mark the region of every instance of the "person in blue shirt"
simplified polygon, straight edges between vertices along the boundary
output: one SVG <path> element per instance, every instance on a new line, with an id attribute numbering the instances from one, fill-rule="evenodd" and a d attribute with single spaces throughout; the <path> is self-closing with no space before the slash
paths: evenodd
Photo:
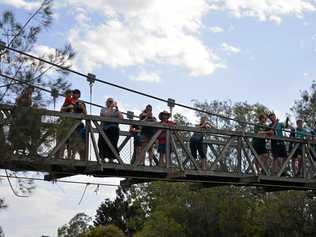
<path id="1" fill-rule="evenodd" d="M 272 164 L 272 173 L 276 174 L 280 169 L 287 156 L 287 153 L 285 144 L 283 140 L 273 139 L 271 139 L 271 151 L 273 159 Z M 288 126 L 279 121 L 274 113 L 270 113 L 269 116 L 268 116 L 271 122 L 270 126 L 274 136 L 280 137 L 284 137 L 283 131 Z"/>

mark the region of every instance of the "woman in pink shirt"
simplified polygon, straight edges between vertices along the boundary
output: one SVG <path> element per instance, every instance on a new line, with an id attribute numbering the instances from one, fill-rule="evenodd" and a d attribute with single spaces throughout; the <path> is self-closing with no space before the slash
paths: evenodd
<path id="1" fill-rule="evenodd" d="M 159 166 L 164 167 L 166 166 L 166 140 L 167 140 L 166 136 L 166 132 L 164 129 L 161 134 L 160 134 L 158 138 L 159 146 L 158 144 L 159 162 Z M 171 115 L 169 112 L 165 111 L 164 111 L 159 114 L 159 119 L 160 119 L 162 124 L 171 126 L 175 126 L 177 124 L 169 119 Z"/>

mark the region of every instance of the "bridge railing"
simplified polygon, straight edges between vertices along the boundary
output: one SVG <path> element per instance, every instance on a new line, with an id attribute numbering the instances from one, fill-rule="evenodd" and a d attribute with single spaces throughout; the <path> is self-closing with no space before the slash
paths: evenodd
<path id="1" fill-rule="evenodd" d="M 169 170 L 205 172 L 222 172 L 246 175 L 282 176 L 285 172 L 288 177 L 294 177 L 292 164 L 299 151 L 302 166 L 301 169 L 303 178 L 313 178 L 316 168 L 316 154 L 315 149 L 316 143 L 310 136 L 303 140 L 286 137 L 265 137 L 268 141 L 275 140 L 284 141 L 288 148 L 292 143 L 292 149 L 287 148 L 287 156 L 275 174 L 271 172 L 271 162 L 273 158 L 270 156 L 270 163 L 265 165 L 251 143 L 253 138 L 264 138 L 253 133 L 242 131 L 235 131 L 210 128 L 206 129 L 176 125 L 169 126 L 156 122 L 149 122 L 136 120 L 107 118 L 98 116 L 56 112 L 50 110 L 0 105 L 1 126 L 0 131 L 0 148 L 1 154 L 5 154 L 4 159 L 8 159 L 16 154 L 22 155 L 31 159 L 63 159 L 68 160 L 79 159 L 85 161 L 91 160 L 99 163 L 100 167 L 107 163 L 113 163 L 119 166 L 129 166 L 133 167 L 144 166 L 151 166 Z M 206 164 L 204 167 L 202 158 L 195 159 L 190 150 L 190 138 L 192 133 L 200 133 L 204 134 L 203 148 L 206 153 Z M 111 139 L 103 129 L 103 123 L 119 124 L 121 129 L 119 142 L 117 147 L 113 146 Z M 151 136 L 138 142 L 135 134 L 129 132 L 129 126 L 144 128 L 150 128 L 153 132 Z M 162 162 L 157 151 L 157 139 L 163 132 L 166 137 L 165 162 Z M 101 157 L 99 139 L 103 139 L 110 152 L 111 157 Z"/>

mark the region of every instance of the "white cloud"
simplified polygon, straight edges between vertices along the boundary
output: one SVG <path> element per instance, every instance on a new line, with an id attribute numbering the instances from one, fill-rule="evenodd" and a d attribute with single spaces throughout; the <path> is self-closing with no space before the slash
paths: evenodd
<path id="1" fill-rule="evenodd" d="M 143 70 L 139 74 L 135 76 L 133 76 L 129 77 L 133 80 L 145 82 L 156 83 L 160 82 L 160 76 L 156 73 L 152 72 L 148 72 Z"/>
<path id="2" fill-rule="evenodd" d="M 36 46 L 35 44 L 33 51 L 32 49 L 32 53 L 33 53 L 38 56 L 44 56 L 44 57 L 50 54 L 55 54 L 55 51 L 57 51 L 53 48 L 49 47 L 45 45 L 43 45 L 37 44 Z"/>
<path id="3" fill-rule="evenodd" d="M 13 7 L 20 8 L 27 10 L 32 10 L 40 6 L 41 3 L 38 1 L 33 1 L 33 2 L 22 0 L 2 0 L 1 3 L 13 6 Z"/>
<path id="4" fill-rule="evenodd" d="M 302 17 L 305 12 L 316 11 L 315 2 L 311 0 L 210 0 L 211 10 L 226 11 L 233 15 L 237 17 L 242 17 L 247 16 L 254 17 L 262 21 L 271 21 L 277 24 L 281 23 L 283 17 L 287 15 L 293 15 L 297 17 Z"/>
<path id="5" fill-rule="evenodd" d="M 0 192 L 8 204 L 8 208 L 1 211 L 0 222 L 6 236 L 13 236 L 24 237 L 48 235 L 51 236 L 56 236 L 57 228 L 67 223 L 75 215 L 80 212 L 84 212 L 93 217 L 98 206 L 107 198 L 114 199 L 116 187 L 108 187 L 100 186 L 99 193 L 95 193 L 96 186 L 89 185 L 85 195 L 80 205 L 78 203 L 85 187 L 84 185 L 57 183 L 53 184 L 48 182 L 36 182 L 36 188 L 33 194 L 28 198 L 18 198 L 13 195 L 7 183 L 3 182 L 5 185 L 0 185 Z M 93 178 L 85 176 L 76 176 L 65 180 L 91 182 L 118 184 L 119 179 L 109 178 Z M 13 185 L 16 181 L 12 179 Z"/>
<path id="6" fill-rule="evenodd" d="M 240 53 L 241 50 L 238 48 L 229 44 L 224 42 L 223 44 L 222 42 L 222 46 L 221 44 L 223 50 L 229 53 L 233 53 L 237 54 Z"/>
<path id="7" fill-rule="evenodd" d="M 218 26 L 214 26 L 209 28 L 211 32 L 215 33 L 219 33 L 224 32 L 224 29 Z"/>
<path id="8" fill-rule="evenodd" d="M 89 71 L 97 67 L 107 65 L 114 68 L 121 67 L 126 67 L 136 65 L 143 65 L 148 63 L 161 64 L 169 64 L 183 67 L 187 69 L 192 76 L 210 75 L 217 69 L 223 67 L 220 58 L 199 39 L 199 35 L 202 24 L 202 17 L 206 15 L 208 11 L 208 5 L 206 0 L 186 1 L 176 0 L 172 1 L 162 0 L 144 0 L 131 2 L 113 1 L 95 1 L 88 4 L 86 1 L 79 0 L 68 2 L 75 6 L 82 7 L 84 6 L 91 11 L 98 11 L 102 13 L 104 17 L 102 24 L 95 24 L 85 27 L 81 26 L 70 31 L 69 35 L 69 39 L 78 52 L 77 59 L 77 64 Z"/>

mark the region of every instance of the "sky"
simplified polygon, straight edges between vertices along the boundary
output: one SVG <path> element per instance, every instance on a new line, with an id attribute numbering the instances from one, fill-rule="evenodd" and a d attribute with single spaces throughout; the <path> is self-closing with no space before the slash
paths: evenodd
<path id="1" fill-rule="evenodd" d="M 41 35 L 34 52 L 40 55 L 56 47 L 61 47 L 67 43 L 71 43 L 77 54 L 73 62 L 73 68 L 84 73 L 94 73 L 99 78 L 164 98 L 174 98 L 177 102 L 192 105 L 191 99 L 202 101 L 220 100 L 245 101 L 251 103 L 262 103 L 282 116 L 288 112 L 295 99 L 299 98 L 300 91 L 309 88 L 316 77 L 316 69 L 314 65 L 316 58 L 316 1 L 312 0 L 96 0 L 92 1 L 78 0 L 57 0 L 54 6 L 54 21 L 50 28 Z M 103 188 L 97 195 L 91 187 L 82 203 L 78 205 L 84 186 L 64 184 L 36 183 L 37 187 L 31 198 L 23 199 L 14 197 L 5 179 L 0 185 L 1 196 L 5 198 L 9 207 L 0 211 L 0 223 L 7 236 L 28 237 L 40 236 L 44 234 L 55 237 L 57 228 L 67 222 L 78 212 L 85 212 L 93 217 L 96 209 L 105 198 L 115 198 L 114 188 Z M 153 105 L 155 114 L 168 107 L 165 104 L 101 84 L 96 84 L 93 88 L 93 102 L 103 105 L 106 97 L 111 96 L 119 102 L 119 107 L 123 110 L 141 111 L 149 102 Z M 41 1 L 29 0 L 0 0 L 0 11 L 12 10 L 23 23 L 38 6 Z M 88 83 L 82 78 L 70 74 L 69 79 L 74 88 L 82 90 L 82 99 L 89 100 L 89 92 Z M 176 111 L 183 113 L 191 120 L 196 120 L 194 113 L 177 107 Z M 98 182 L 119 183 L 117 179 L 98 179 Z M 85 180 L 88 178 L 79 176 L 72 180 Z M 98 114 L 100 109 L 93 109 L 93 113 Z"/>

